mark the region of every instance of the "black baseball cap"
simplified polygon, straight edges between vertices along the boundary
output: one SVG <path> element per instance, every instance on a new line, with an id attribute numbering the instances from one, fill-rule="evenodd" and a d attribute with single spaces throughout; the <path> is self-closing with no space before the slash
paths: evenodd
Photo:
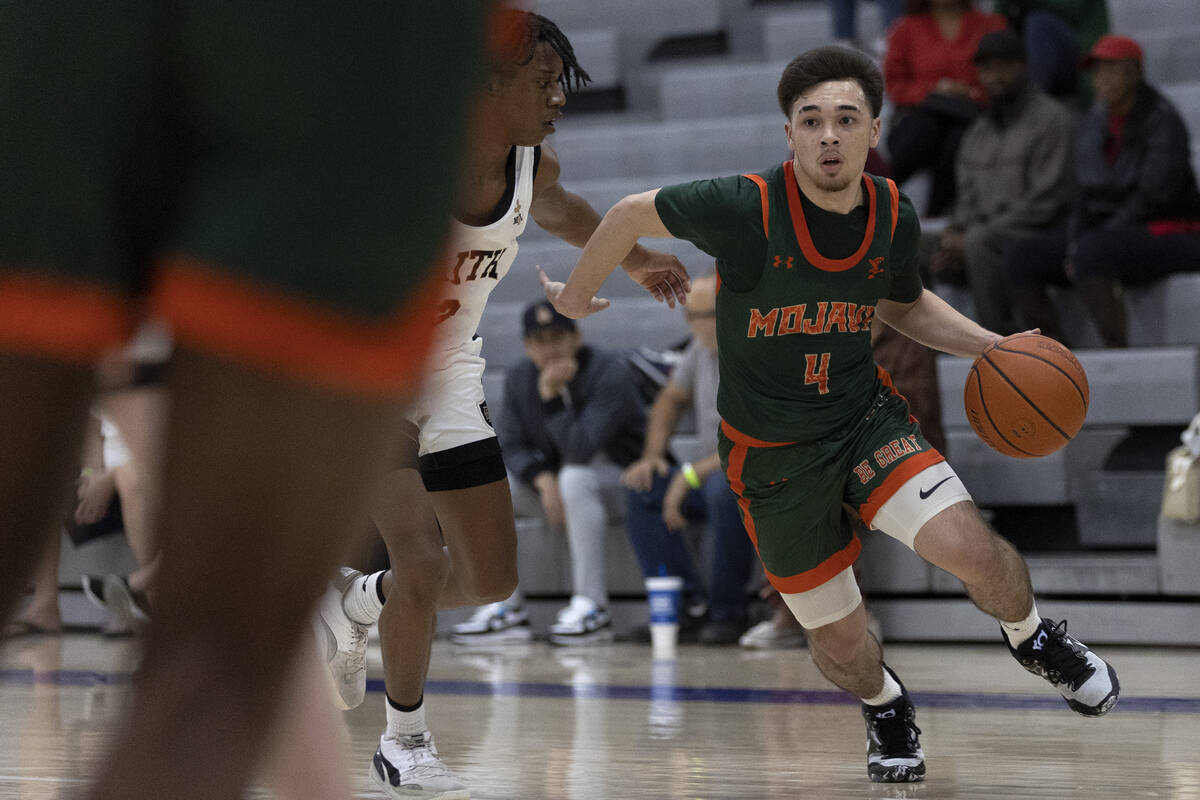
<path id="1" fill-rule="evenodd" d="M 523 312 L 523 335 L 527 337 L 536 332 L 544 330 L 557 330 L 571 332 L 576 331 L 576 326 L 573 320 L 559 313 L 549 301 L 543 299 L 530 304 Z"/>
<path id="2" fill-rule="evenodd" d="M 973 57 L 973 62 L 977 64 L 985 60 L 1026 61 L 1027 57 L 1024 45 L 1020 37 L 1014 32 L 1007 30 L 990 32 L 982 38 Z"/>

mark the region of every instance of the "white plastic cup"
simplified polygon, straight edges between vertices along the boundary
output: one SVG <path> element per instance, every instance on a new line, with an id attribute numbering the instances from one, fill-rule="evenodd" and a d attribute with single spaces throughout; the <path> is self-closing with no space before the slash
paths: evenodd
<path id="1" fill-rule="evenodd" d="M 676 658 L 679 627 L 679 617 L 681 601 L 682 578 L 678 576 L 658 576 L 645 578 L 645 583 L 650 615 L 650 628 L 653 659 L 658 660 L 667 660 Z"/>

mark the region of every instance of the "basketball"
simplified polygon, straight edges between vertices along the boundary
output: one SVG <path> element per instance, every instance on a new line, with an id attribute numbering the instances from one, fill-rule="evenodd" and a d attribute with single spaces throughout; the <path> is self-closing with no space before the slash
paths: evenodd
<path id="1" fill-rule="evenodd" d="M 1006 337 L 985 349 L 970 368 L 964 391 L 964 403 L 969 421 L 974 431 L 985 443 L 1002 454 L 1018 458 L 1029 458 L 1049 455 L 1064 446 L 1082 427 L 1089 404 L 1089 386 L 1084 369 L 1069 349 L 1053 339 L 1032 333 L 1020 333 Z"/>

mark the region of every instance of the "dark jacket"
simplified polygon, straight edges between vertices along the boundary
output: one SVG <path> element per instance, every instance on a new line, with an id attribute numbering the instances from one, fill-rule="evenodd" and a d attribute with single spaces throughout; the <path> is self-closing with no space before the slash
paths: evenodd
<path id="1" fill-rule="evenodd" d="M 1200 218 L 1200 198 L 1190 160 L 1190 140 L 1184 121 L 1169 100 L 1152 87 L 1143 83 L 1125 124 L 1121 147 L 1114 164 L 1110 165 L 1104 157 L 1104 149 L 1110 135 L 1106 110 L 1098 106 L 1089 113 L 1082 124 L 1076 150 L 1076 172 L 1078 191 L 1070 228 L 1072 240 L 1092 228 L 1110 228 L 1144 224 L 1152 220 Z"/>
<path id="2" fill-rule="evenodd" d="M 627 361 L 620 353 L 584 345 L 578 353 L 579 370 L 566 388 L 567 400 L 560 397 L 542 403 L 537 387 L 538 369 L 526 358 L 513 367 L 506 376 L 502 412 L 497 421 L 497 432 L 506 466 L 525 483 L 530 483 L 535 475 L 546 470 L 557 472 L 564 464 L 586 464 L 601 451 L 618 466 L 626 467 L 641 455 L 645 426 L 645 412 Z"/>

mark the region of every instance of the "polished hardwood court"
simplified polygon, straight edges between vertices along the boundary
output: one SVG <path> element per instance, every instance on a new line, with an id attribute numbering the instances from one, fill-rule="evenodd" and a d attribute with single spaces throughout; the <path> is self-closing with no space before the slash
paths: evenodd
<path id="1" fill-rule="evenodd" d="M 1119 672 L 1124 694 L 1115 711 L 1100 720 L 1079 717 L 1044 683 L 1020 670 L 999 641 L 994 646 L 890 645 L 885 654 L 914 695 L 928 766 L 926 782 L 906 785 L 874 785 L 866 779 L 863 726 L 857 706 L 822 680 L 804 650 L 766 652 L 684 646 L 675 662 L 653 662 L 648 647 L 627 644 L 566 650 L 539 643 L 476 651 L 437 643 L 427 693 L 428 716 L 443 756 L 482 800 L 597 800 L 633 798 L 897 798 L 1200 799 L 1200 650 L 1100 647 Z M 11 640 L 0 649 L 0 799 L 38 800 L 78 796 L 91 762 L 102 756 L 125 701 L 138 651 L 137 642 L 106 640 L 93 633 Z M 368 701 L 347 715 L 359 798 L 380 797 L 365 775 L 385 719 L 378 651 L 372 650 Z"/>

